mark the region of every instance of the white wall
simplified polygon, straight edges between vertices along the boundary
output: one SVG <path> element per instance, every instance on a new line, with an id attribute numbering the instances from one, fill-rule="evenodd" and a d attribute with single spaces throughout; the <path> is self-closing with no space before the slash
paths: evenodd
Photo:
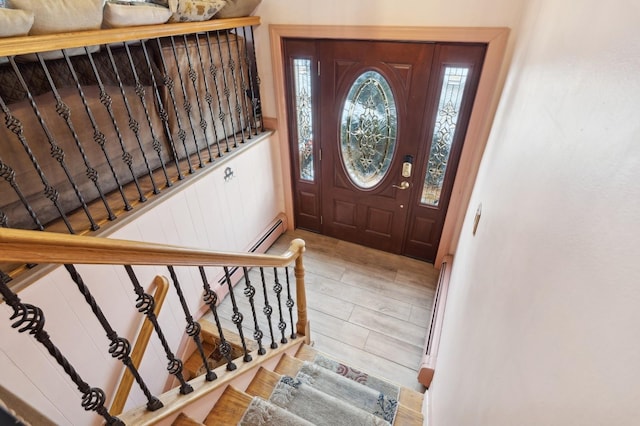
<path id="1" fill-rule="evenodd" d="M 640 418 L 640 307 L 640 121 L 637 116 L 640 109 L 640 5 L 632 0 L 570 2 L 554 0 L 542 0 L 530 3 L 514 51 L 514 59 L 476 185 L 455 259 L 437 367 L 430 393 L 432 425 L 636 425 Z M 483 207 L 477 235 L 472 237 L 471 220 L 479 202 Z"/>
<path id="2" fill-rule="evenodd" d="M 270 54 L 268 24 L 323 25 L 342 25 L 346 26 L 361 25 L 386 26 L 499 26 L 516 27 L 520 20 L 523 0 L 484 0 L 480 2 L 473 0 L 437 0 L 433 1 L 415 0 L 329 0 L 325 1 L 305 0 L 264 0 L 254 13 L 261 17 L 262 25 L 255 29 L 256 39 L 257 59 L 261 81 L 261 90 L 264 114 L 269 117 L 276 117 L 276 112 L 273 79 Z"/>

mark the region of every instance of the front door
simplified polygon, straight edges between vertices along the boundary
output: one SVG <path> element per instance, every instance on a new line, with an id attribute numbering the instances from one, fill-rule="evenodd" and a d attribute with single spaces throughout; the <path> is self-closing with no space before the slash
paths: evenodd
<path id="1" fill-rule="evenodd" d="M 289 93 L 290 134 L 292 141 L 296 226 L 379 249 L 431 261 L 435 258 L 445 216 L 485 50 L 484 45 L 468 45 L 441 43 L 414 43 L 378 41 L 286 40 L 285 47 Z"/>

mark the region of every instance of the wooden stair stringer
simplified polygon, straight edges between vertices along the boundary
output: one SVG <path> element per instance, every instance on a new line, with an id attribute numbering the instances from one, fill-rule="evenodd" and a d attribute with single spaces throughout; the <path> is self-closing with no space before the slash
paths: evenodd
<path id="1" fill-rule="evenodd" d="M 250 352 L 253 360 L 245 363 L 241 358 L 234 360 L 237 369 L 233 371 L 227 371 L 225 366 L 220 366 L 214 370 L 218 378 L 211 382 L 206 382 L 205 376 L 200 376 L 188 381 L 195 390 L 187 395 L 181 395 L 178 388 L 171 389 L 158 397 L 165 406 L 154 412 L 147 411 L 144 405 L 128 411 L 118 417 L 126 424 L 134 424 L 140 426 L 163 424 L 170 424 L 182 412 L 190 416 L 192 409 L 202 412 L 207 413 L 223 393 L 227 386 L 232 383 L 240 389 L 244 389 L 262 365 L 267 369 L 273 369 L 284 353 L 295 354 L 304 342 L 304 335 L 299 337 L 285 344 L 281 344 L 275 349 L 267 349 L 267 353 L 263 355 L 258 355 L 257 351 Z M 199 416 L 191 416 L 195 419 L 204 418 Z"/>

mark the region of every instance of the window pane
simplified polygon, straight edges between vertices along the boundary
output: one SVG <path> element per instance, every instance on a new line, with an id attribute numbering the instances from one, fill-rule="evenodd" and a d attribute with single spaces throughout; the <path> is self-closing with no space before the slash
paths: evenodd
<path id="1" fill-rule="evenodd" d="M 294 59 L 293 63 L 294 69 L 295 99 L 295 105 L 297 120 L 297 132 L 299 152 L 300 179 L 314 182 L 313 139 L 312 104 L 311 93 L 311 60 L 307 59 Z"/>
<path id="2" fill-rule="evenodd" d="M 456 129 L 457 118 L 460 110 L 464 90 L 467 80 L 468 68 L 456 68 L 446 67 L 434 131 L 421 200 L 423 204 L 438 206 L 447 165 L 449 159 L 451 146 Z"/>
<path id="3" fill-rule="evenodd" d="M 371 188 L 378 184 L 384 177 L 389 169 L 395 148 L 397 128 L 397 118 L 395 101 L 390 86 L 386 80 L 380 73 L 373 71 L 367 71 L 359 76 L 349 90 L 342 114 L 341 125 L 341 147 L 342 159 L 352 182 L 360 188 Z"/>

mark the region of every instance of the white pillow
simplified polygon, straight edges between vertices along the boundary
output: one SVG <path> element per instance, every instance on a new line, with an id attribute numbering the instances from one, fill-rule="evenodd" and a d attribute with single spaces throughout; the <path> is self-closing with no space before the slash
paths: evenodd
<path id="1" fill-rule="evenodd" d="M 169 6 L 173 14 L 169 22 L 178 22 L 205 21 L 210 19 L 227 4 L 227 0 L 168 0 Z"/>
<path id="2" fill-rule="evenodd" d="M 102 22 L 104 0 L 9 0 L 10 7 L 32 12 L 34 15 L 34 22 L 29 34 L 33 35 L 55 33 L 82 30 L 99 29 Z"/>
<path id="3" fill-rule="evenodd" d="M 106 3 L 104 10 L 103 28 L 113 28 L 142 25 L 162 24 L 168 21 L 172 14 L 169 8 L 150 3 L 140 2 L 110 2 Z"/>
<path id="4" fill-rule="evenodd" d="M 34 14 L 30 11 L 0 8 L 0 37 L 24 36 L 28 34 L 34 22 Z"/>

